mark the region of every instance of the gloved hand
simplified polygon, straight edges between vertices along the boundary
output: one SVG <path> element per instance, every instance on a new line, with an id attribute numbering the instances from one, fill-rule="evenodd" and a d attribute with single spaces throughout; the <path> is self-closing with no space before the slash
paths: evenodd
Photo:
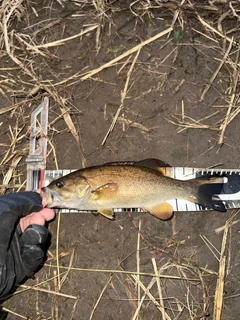
<path id="1" fill-rule="evenodd" d="M 12 292 L 16 289 L 16 287 L 29 277 L 32 277 L 37 270 L 42 266 L 48 249 L 50 244 L 50 235 L 46 227 L 40 224 L 44 224 L 45 220 L 39 224 L 35 224 L 30 225 L 22 232 L 19 222 L 20 221 L 28 218 L 21 218 L 33 212 L 38 212 L 43 209 L 42 204 L 42 200 L 39 194 L 34 192 L 18 192 L 20 193 L 7 194 L 0 197 L 0 297 L 3 297 Z"/>

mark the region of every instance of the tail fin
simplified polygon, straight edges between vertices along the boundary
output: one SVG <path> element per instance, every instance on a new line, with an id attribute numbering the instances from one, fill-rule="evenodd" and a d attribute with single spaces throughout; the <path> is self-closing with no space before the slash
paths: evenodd
<path id="1" fill-rule="evenodd" d="M 219 199 L 218 194 L 221 194 L 223 190 L 224 184 L 224 179 L 225 178 L 217 176 L 219 177 L 211 177 L 207 180 L 205 176 L 204 179 L 197 179 L 196 182 L 198 183 L 197 200 L 198 204 L 204 207 L 218 211 L 222 212 L 226 212 L 226 209 L 224 204 L 220 198 Z"/>

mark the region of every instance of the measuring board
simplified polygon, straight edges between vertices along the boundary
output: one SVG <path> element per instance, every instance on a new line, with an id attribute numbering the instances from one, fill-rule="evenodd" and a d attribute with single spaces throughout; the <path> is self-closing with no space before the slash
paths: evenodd
<path id="1" fill-rule="evenodd" d="M 76 170 L 46 170 L 47 139 L 48 119 L 49 98 L 45 96 L 42 102 L 34 111 L 31 116 L 30 147 L 29 155 L 26 160 L 27 164 L 27 182 L 26 191 L 39 191 L 43 186 L 47 186 L 50 182 Z M 166 176 L 176 179 L 183 180 L 198 178 L 196 179 L 209 179 L 212 177 L 224 177 L 223 182 L 223 186 L 221 186 L 221 193 L 217 194 L 224 204 L 226 209 L 231 209 L 240 208 L 240 170 L 226 169 L 205 169 L 185 167 L 164 167 L 162 170 Z M 172 205 L 174 211 L 200 211 L 209 210 L 209 208 L 197 205 L 185 200 L 173 199 L 169 199 L 168 203 Z M 114 209 L 114 212 L 130 211 L 135 212 L 143 211 L 139 208 L 120 208 L 118 209 Z M 81 211 L 70 209 L 59 209 L 63 212 L 92 212 L 90 211 Z"/>
<path id="2" fill-rule="evenodd" d="M 183 180 L 193 179 L 195 178 L 202 179 L 211 177 L 216 176 L 224 177 L 224 184 L 223 188 L 222 193 L 218 195 L 225 205 L 226 209 L 233 209 L 240 208 L 240 170 L 224 169 L 206 169 L 186 167 L 165 167 L 164 170 L 166 175 L 172 178 Z M 193 211 L 202 211 L 209 210 L 208 208 L 201 206 L 185 200 L 171 199 L 166 202 L 172 205 L 175 212 L 182 211 L 180 212 Z M 46 170 L 45 173 L 45 187 L 52 181 L 70 173 L 76 170 Z M 114 212 L 143 212 L 140 208 L 119 208 L 114 210 Z M 92 212 L 90 211 L 82 211 L 71 209 L 61 209 L 61 212 Z"/>

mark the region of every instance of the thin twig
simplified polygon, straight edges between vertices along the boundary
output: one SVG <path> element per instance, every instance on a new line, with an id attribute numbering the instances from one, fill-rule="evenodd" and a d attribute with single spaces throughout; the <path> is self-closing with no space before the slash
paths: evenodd
<path id="1" fill-rule="evenodd" d="M 28 49 L 32 50 L 42 48 L 47 48 L 61 45 L 70 40 L 72 40 L 92 31 L 98 27 L 98 25 L 94 25 L 94 26 L 89 27 L 77 34 L 70 37 L 59 40 L 57 40 L 53 42 L 47 43 L 40 45 L 34 46 L 30 46 Z"/>
<path id="2" fill-rule="evenodd" d="M 78 134 L 76 129 L 74 125 L 70 115 L 68 111 L 61 107 L 60 106 L 61 113 L 62 111 L 63 118 L 65 121 L 70 131 L 77 143 L 77 145 L 81 158 L 82 162 L 82 166 L 83 168 L 86 167 L 86 159 L 84 155 L 82 144 L 82 142 L 79 134 Z"/>
<path id="3" fill-rule="evenodd" d="M 67 298 L 76 300 L 78 298 L 75 296 L 71 296 L 73 295 L 66 294 L 59 292 L 54 291 L 42 288 L 32 286 L 22 285 L 21 284 L 21 288 L 31 290 L 43 292 L 50 294 L 59 296 Z"/>
<path id="4" fill-rule="evenodd" d="M 230 102 L 230 106 L 227 110 L 227 112 L 224 120 L 223 123 L 220 128 L 221 132 L 218 142 L 218 144 L 222 144 L 224 139 L 224 135 L 228 124 L 239 114 L 240 110 L 240 109 L 235 109 L 233 113 L 231 115 L 232 107 L 234 104 L 236 94 L 236 90 L 239 78 L 239 71 L 236 70 L 234 73 L 234 80 L 233 91 Z"/>
<path id="5" fill-rule="evenodd" d="M 220 64 L 219 65 L 213 74 L 209 81 L 209 84 L 207 84 L 200 98 L 200 100 L 201 102 L 204 98 L 206 94 L 212 85 L 213 82 L 217 76 L 222 67 L 226 61 L 230 52 L 232 48 L 233 42 L 233 38 L 232 38 L 229 44 L 228 48 L 223 57 Z"/>
<path id="6" fill-rule="evenodd" d="M 164 303 L 163 299 L 161 286 L 160 281 L 160 277 L 157 277 L 158 274 L 159 276 L 159 272 L 158 272 L 155 258 L 152 258 L 152 262 L 154 271 L 156 275 L 156 279 L 158 290 L 159 297 L 160 309 L 162 315 L 162 319 L 165 320 L 170 318 L 168 317 L 166 317 L 166 311 L 165 313 Z"/>
<path id="7" fill-rule="evenodd" d="M 93 316 L 98 305 L 104 293 L 112 278 L 112 273 L 107 280 L 97 300 L 94 306 L 90 315 L 89 320 L 92 320 Z"/>
<path id="8" fill-rule="evenodd" d="M 169 28 L 161 32 L 149 39 L 143 42 L 136 46 L 119 56 L 100 67 L 91 71 L 84 76 L 83 76 L 79 79 L 83 81 L 88 79 L 90 79 L 89 78 L 107 68 L 112 66 L 117 62 L 134 53 L 140 50 L 145 46 L 163 36 L 171 32 L 173 29 L 174 28 L 170 27 Z"/>
<path id="9" fill-rule="evenodd" d="M 114 273 L 129 274 L 133 274 L 133 271 L 117 270 L 98 269 L 88 268 L 83 268 L 71 267 L 71 270 L 75 271 L 88 272 L 108 273 Z M 170 275 L 160 274 L 159 276 L 162 278 L 167 279 L 184 280 L 185 278 Z M 139 272 L 139 275 L 150 277 L 154 277 L 157 276 L 153 273 L 141 272 Z M 56 265 L 46 264 L 44 265 L 52 268 L 56 268 L 57 267 Z M 199 279 L 197 278 L 190 278 L 187 280 L 192 281 L 199 281 Z M 61 270 L 62 269 L 69 269 L 69 267 L 61 266 L 59 266 Z M 136 271 L 135 274 L 137 274 Z"/>
<path id="10" fill-rule="evenodd" d="M 130 68 L 129 69 L 123 92 L 121 94 L 121 103 L 116 113 L 108 131 L 104 138 L 102 142 L 102 145 L 104 145 L 109 135 L 113 130 L 119 116 L 123 108 L 127 93 L 129 84 L 130 78 L 131 75 L 136 62 L 140 52 L 141 48 L 140 47 L 136 54 Z"/>
<path id="11" fill-rule="evenodd" d="M 233 219 L 237 216 L 240 211 L 240 210 L 235 210 L 232 215 L 226 222 L 223 236 L 222 241 L 220 257 L 219 265 L 219 269 L 217 282 L 215 292 L 214 307 L 213 320 L 219 320 L 221 319 L 221 315 L 223 303 L 224 287 L 225 268 L 226 262 L 226 246 L 229 228 L 231 226 Z"/>

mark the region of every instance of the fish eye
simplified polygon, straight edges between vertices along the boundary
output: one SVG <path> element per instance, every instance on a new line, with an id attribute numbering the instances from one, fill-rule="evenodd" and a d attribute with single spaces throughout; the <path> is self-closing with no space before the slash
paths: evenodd
<path id="1" fill-rule="evenodd" d="M 64 183 L 62 181 L 58 181 L 57 183 L 56 181 L 56 185 L 58 188 L 62 188 L 64 185 Z"/>

